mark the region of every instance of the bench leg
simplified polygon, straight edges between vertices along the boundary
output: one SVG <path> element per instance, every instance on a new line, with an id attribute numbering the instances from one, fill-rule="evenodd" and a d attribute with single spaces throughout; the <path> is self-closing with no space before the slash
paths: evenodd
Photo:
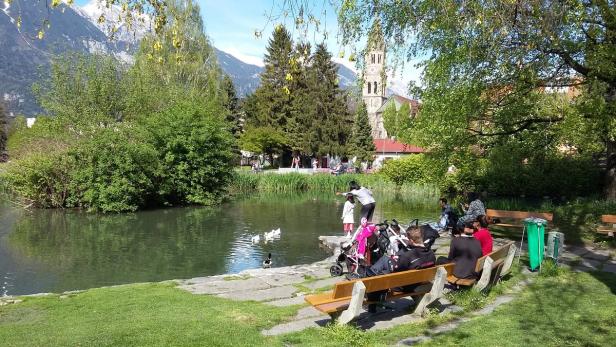
<path id="1" fill-rule="evenodd" d="M 513 244 L 512 244 L 509 249 L 508 254 L 506 258 L 502 268 L 499 276 L 502 277 L 510 273 L 511 267 L 517 250 L 515 245 Z"/>
<path id="2" fill-rule="evenodd" d="M 362 306 L 364 299 L 366 288 L 362 281 L 358 281 L 353 285 L 352 297 L 348 309 L 343 312 L 338 319 L 337 322 L 338 325 L 344 325 L 350 322 L 358 316 L 361 312 Z"/>
<path id="3" fill-rule="evenodd" d="M 478 282 L 475 284 L 474 289 L 480 291 L 484 290 L 488 285 L 489 283 L 492 271 L 492 265 L 494 261 L 491 257 L 488 256 L 485 260 L 484 263 L 482 273 L 480 278 Z"/>
<path id="4" fill-rule="evenodd" d="M 430 292 L 422 297 L 422 298 L 416 307 L 414 311 L 414 315 L 422 315 L 428 305 L 436 300 L 442 296 L 445 283 L 446 283 L 447 271 L 442 267 L 438 267 Z"/>

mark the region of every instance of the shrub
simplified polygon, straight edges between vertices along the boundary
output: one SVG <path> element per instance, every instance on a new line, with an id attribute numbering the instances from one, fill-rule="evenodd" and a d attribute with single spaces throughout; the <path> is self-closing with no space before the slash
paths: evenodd
<path id="1" fill-rule="evenodd" d="M 423 184 L 428 182 L 429 178 L 426 171 L 429 169 L 426 164 L 425 155 L 419 154 L 417 155 L 411 155 L 403 157 L 399 159 L 386 161 L 383 166 L 379 171 L 383 176 L 397 185 L 400 186 L 405 183 Z"/>
<path id="2" fill-rule="evenodd" d="M 159 189 L 159 193 L 166 203 L 177 204 L 193 203 L 206 205 L 220 202 L 233 176 L 234 139 L 228 129 L 228 125 L 218 116 L 224 113 L 214 102 L 205 105 L 194 103 L 181 103 L 166 111 L 155 114 L 141 121 L 148 131 L 148 139 L 157 150 L 162 167 L 162 183 Z"/>
<path id="3" fill-rule="evenodd" d="M 161 167 L 156 148 L 148 142 L 138 129 L 125 124 L 118 124 L 112 127 L 97 129 L 93 135 L 79 143 L 67 153 L 75 164 L 71 173 L 71 194 L 67 201 L 67 207 L 79 207 L 106 212 L 134 211 L 148 204 L 155 193 L 155 188 L 161 174 Z"/>
<path id="4" fill-rule="evenodd" d="M 33 154 L 19 161 L 15 161 L 8 164 L 6 170 L 2 175 L 2 179 L 6 187 L 10 187 L 10 190 L 24 198 L 30 203 L 38 207 L 48 208 L 53 207 L 63 207 L 70 192 L 70 172 L 75 163 L 63 152 L 51 152 L 46 154 L 38 153 Z"/>

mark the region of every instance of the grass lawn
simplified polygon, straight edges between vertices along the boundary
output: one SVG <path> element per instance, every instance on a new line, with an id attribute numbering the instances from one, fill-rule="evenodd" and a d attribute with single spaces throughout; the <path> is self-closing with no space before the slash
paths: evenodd
<path id="1" fill-rule="evenodd" d="M 272 338 L 265 338 L 259 333 L 263 328 L 272 326 L 295 314 L 296 308 L 279 308 L 252 302 L 237 302 L 204 295 L 194 295 L 176 288 L 171 284 L 139 284 L 90 290 L 63 298 L 58 295 L 36 298 L 24 298 L 24 302 L 0 307 L 0 345 L 6 346 L 263 346 L 275 344 Z"/>
<path id="2" fill-rule="evenodd" d="M 616 276 L 608 273 L 574 273 L 566 271 L 557 276 L 551 277 L 540 277 L 513 302 L 498 309 L 490 315 L 481 317 L 461 325 L 456 330 L 438 337 L 425 344 L 437 346 L 608 346 L 614 346 L 616 339 Z"/>
<path id="3" fill-rule="evenodd" d="M 172 283 L 160 284 L 141 284 L 95 289 L 67 296 L 25 297 L 23 302 L 0 307 L 0 345 L 5 346 L 280 346 L 289 345 L 312 346 L 331 346 L 350 345 L 367 346 L 395 344 L 400 339 L 425 333 L 433 326 L 453 317 L 433 314 L 420 324 L 402 325 L 386 331 L 364 332 L 349 326 L 343 327 L 331 326 L 275 337 L 263 337 L 259 331 L 290 319 L 294 316 L 298 307 L 278 308 L 254 302 L 238 302 L 205 295 L 193 295 L 175 288 Z M 600 273 L 584 274 L 566 272 L 554 277 L 540 277 L 513 302 L 501 307 L 491 315 L 474 319 L 457 329 L 430 342 L 435 345 L 500 346 L 539 345 L 559 346 L 564 345 L 611 345 L 616 338 L 616 276 Z M 459 304 L 471 308 L 476 300 L 468 295 L 461 295 Z"/>

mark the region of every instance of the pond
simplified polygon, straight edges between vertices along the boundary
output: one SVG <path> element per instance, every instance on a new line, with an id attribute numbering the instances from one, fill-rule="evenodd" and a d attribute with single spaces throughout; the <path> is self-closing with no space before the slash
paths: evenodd
<path id="1" fill-rule="evenodd" d="M 0 295 L 15 295 L 45 292 L 58 292 L 127 283 L 159 281 L 238 272 L 246 269 L 259 267 L 268 253 L 272 253 L 273 267 L 310 263 L 325 259 L 329 254 L 319 246 L 318 236 L 342 234 L 340 217 L 344 200 L 334 196 L 313 196 L 304 194 L 289 196 L 275 195 L 241 199 L 215 207 L 195 207 L 173 208 L 115 215 L 104 215 L 64 210 L 25 210 L 13 207 L 7 203 L 0 203 Z M 396 218 L 403 222 L 413 218 L 432 219 L 438 215 L 436 208 L 430 211 L 414 209 L 398 198 L 381 199 L 377 196 L 376 220 Z M 253 244 L 251 237 L 276 228 L 282 229 L 280 238 L 268 243 Z M 360 209 L 358 204 L 356 211 L 356 221 Z"/>

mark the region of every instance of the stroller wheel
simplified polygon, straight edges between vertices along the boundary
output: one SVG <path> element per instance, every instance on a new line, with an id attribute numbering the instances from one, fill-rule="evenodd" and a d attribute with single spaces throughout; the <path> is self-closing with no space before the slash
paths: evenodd
<path id="1" fill-rule="evenodd" d="M 343 273 L 343 269 L 341 265 L 337 264 L 336 264 L 330 267 L 330 275 L 333 277 L 337 277 L 342 275 Z"/>

